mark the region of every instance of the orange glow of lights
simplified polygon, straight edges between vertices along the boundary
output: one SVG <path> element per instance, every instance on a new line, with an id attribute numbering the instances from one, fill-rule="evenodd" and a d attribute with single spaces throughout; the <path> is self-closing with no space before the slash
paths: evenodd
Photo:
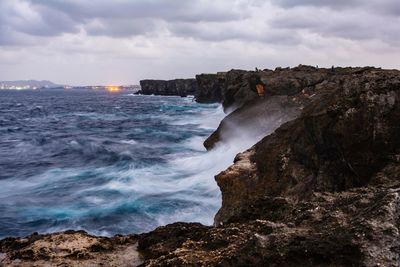
<path id="1" fill-rule="evenodd" d="M 107 86 L 107 90 L 110 92 L 116 92 L 120 91 L 120 87 L 118 86 Z"/>

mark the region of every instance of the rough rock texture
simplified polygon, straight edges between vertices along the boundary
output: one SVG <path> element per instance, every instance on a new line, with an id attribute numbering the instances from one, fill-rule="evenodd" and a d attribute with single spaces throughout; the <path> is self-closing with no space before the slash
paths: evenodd
<path id="1" fill-rule="evenodd" d="M 187 238 L 185 242 L 175 247 L 168 247 L 168 253 L 147 258 L 145 266 L 398 266 L 400 249 L 399 223 L 400 201 L 400 189 L 380 189 L 367 187 L 339 193 L 315 193 L 307 200 L 296 202 L 289 198 L 277 197 L 266 197 L 260 200 L 244 213 L 240 214 L 235 221 L 207 230 L 200 239 Z M 155 242 L 153 246 L 163 246 L 162 242 Z M 171 235 L 172 240 L 176 236 Z"/>
<path id="2" fill-rule="evenodd" d="M 324 70 L 301 66 L 301 70 L 279 69 L 268 74 L 277 77 L 269 79 L 271 91 L 266 98 L 249 100 L 229 116 L 229 120 L 246 127 L 273 122 L 267 120 L 268 116 L 283 118 L 287 121 L 272 133 L 269 127 L 262 127 L 265 137 L 249 149 L 237 155 L 233 165 L 215 177 L 221 189 L 223 201 L 222 206 L 215 218 L 215 228 L 193 223 L 177 223 L 161 227 L 149 233 L 128 237 L 100 238 L 78 232 L 44 235 L 33 235 L 24 239 L 9 238 L 0 241 L 0 263 L 6 266 L 44 266 L 47 260 L 51 265 L 82 266 L 102 263 L 107 266 L 125 266 L 126 260 L 131 259 L 131 265 L 154 266 L 400 266 L 400 72 L 368 68 Z M 274 72 L 288 72 L 287 80 Z M 272 80 L 285 87 L 274 86 Z"/>
<path id="3" fill-rule="evenodd" d="M 176 79 L 174 80 L 167 80 L 169 81 L 161 80 L 144 80 L 140 81 L 141 89 L 138 94 L 148 95 L 152 95 L 179 96 L 196 95 L 198 88 L 197 81 L 194 79 Z"/>
<path id="4" fill-rule="evenodd" d="M 311 89 L 317 84 L 321 82 L 327 77 L 331 75 L 345 72 L 358 70 L 362 68 L 347 68 L 323 69 L 319 69 L 309 66 L 299 65 L 298 67 L 292 68 L 277 68 L 274 72 L 268 69 L 261 71 L 231 70 L 227 72 L 222 72 L 215 74 L 205 74 L 197 75 L 196 79 L 199 85 L 197 97 L 197 102 L 204 103 L 221 102 L 226 112 L 231 111 L 241 107 L 247 103 L 259 98 L 256 88 L 256 84 L 263 84 L 265 87 L 266 96 L 279 95 L 294 95 L 299 93 L 303 90 L 307 91 Z"/>
<path id="5" fill-rule="evenodd" d="M 257 84 L 261 83 L 259 73 L 251 71 L 237 70 L 232 70 L 228 72 L 227 71 L 224 88 L 222 90 L 222 103 L 225 111 L 233 110 L 242 106 L 246 103 L 253 100 L 258 98 L 258 95 L 256 89 Z"/>
<path id="6" fill-rule="evenodd" d="M 367 185 L 374 174 L 383 168 L 399 155 L 400 135 L 399 121 L 400 115 L 400 79 L 399 72 L 373 70 L 354 74 L 336 76 L 327 81 L 303 111 L 300 117 L 283 125 L 273 134 L 266 137 L 246 152 L 247 157 L 239 157 L 236 164 L 216 177 L 223 196 L 223 205 L 217 216 L 217 221 L 224 221 L 237 210 L 249 205 L 253 201 L 265 195 L 280 196 L 288 196 L 298 199 L 302 199 L 315 191 L 325 191 L 334 192 Z M 241 167 L 243 161 L 252 166 L 251 170 Z"/>
<path id="7" fill-rule="evenodd" d="M 82 231 L 66 231 L 68 232 L 49 234 L 45 235 L 33 234 L 25 238 L 7 238 L 0 241 L 0 266 L 16 266 L 20 267 L 43 266 L 118 266 L 137 266 L 141 264 L 142 260 L 137 251 L 137 236 L 120 236 L 112 238 L 98 237 L 89 235 Z"/>
<path id="8" fill-rule="evenodd" d="M 196 95 L 196 102 L 201 103 L 220 103 L 222 100 L 222 89 L 225 84 L 225 73 L 220 73 L 216 74 L 202 74 L 196 75 L 196 79 L 198 84 L 198 91 Z"/>
<path id="9" fill-rule="evenodd" d="M 199 86 L 196 101 L 200 103 L 222 103 L 225 111 L 229 111 L 240 107 L 247 102 L 257 98 L 258 95 L 256 91 L 256 84 L 261 83 L 260 76 L 256 73 L 251 71 L 237 70 L 231 70 L 227 72 L 222 72 L 215 74 L 205 74 L 195 75 Z"/>
<path id="10" fill-rule="evenodd" d="M 242 128 L 259 130 L 266 125 L 259 120 L 270 120 L 269 105 L 275 101 L 274 98 L 278 96 L 284 96 L 291 100 L 292 105 L 302 109 L 322 90 L 329 88 L 334 88 L 341 78 L 345 79 L 354 76 L 359 76 L 368 71 L 379 71 L 379 69 L 369 67 L 359 68 L 335 68 L 331 69 L 317 68 L 310 66 L 299 65 L 298 67 L 290 68 L 278 68 L 274 71 L 270 70 L 266 70 L 255 72 L 234 70 L 227 72 L 225 86 L 227 87 L 221 91 L 224 105 L 226 109 L 235 110 L 230 114 L 224 118 L 217 130 L 205 141 L 204 145 L 208 150 L 213 148 L 216 143 L 223 140 L 222 136 L 226 133 L 230 132 L 234 128 L 237 133 Z M 265 97 L 261 98 L 256 94 L 255 83 L 262 83 L 265 87 Z M 281 112 L 281 116 L 286 116 L 285 113 L 289 112 L 287 118 L 294 119 L 292 110 L 283 108 Z M 265 108 L 254 108 L 254 103 L 264 102 Z M 265 136 L 271 132 L 266 131 L 262 136 Z M 235 119 L 240 117 L 245 117 L 248 119 Z M 258 109 L 258 113 L 251 111 Z M 258 141 L 257 137 L 254 141 L 254 144 Z M 228 129 L 226 125 L 232 125 Z M 265 101 L 272 98 L 270 102 Z M 298 117 L 299 113 L 294 117 Z"/>

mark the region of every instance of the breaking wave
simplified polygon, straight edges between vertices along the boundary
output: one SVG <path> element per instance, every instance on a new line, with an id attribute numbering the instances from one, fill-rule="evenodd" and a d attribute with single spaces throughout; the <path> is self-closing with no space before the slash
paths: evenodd
<path id="1" fill-rule="evenodd" d="M 151 230 L 158 226 L 177 221 L 199 222 L 210 225 L 221 203 L 220 191 L 213 177 L 231 164 L 235 155 L 251 144 L 225 144 L 207 153 L 201 144 L 218 125 L 224 115 L 220 105 L 204 105 L 193 102 L 191 98 L 171 97 L 131 96 L 101 92 L 70 92 L 61 90 L 34 92 L 1 92 L 0 115 L 0 226 L 0 238 L 7 236 L 23 236 L 37 231 L 42 233 L 73 229 L 82 229 L 94 234 L 107 235 L 137 233 Z"/>

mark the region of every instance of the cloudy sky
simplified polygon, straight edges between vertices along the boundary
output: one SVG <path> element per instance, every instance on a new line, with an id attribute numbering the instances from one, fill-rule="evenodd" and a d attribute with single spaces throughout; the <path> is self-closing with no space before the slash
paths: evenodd
<path id="1" fill-rule="evenodd" d="M 136 84 L 142 78 L 159 78 L 163 79 L 192 77 L 197 73 L 222 71 L 234 68 L 252 69 L 305 64 L 324 66 L 372 65 L 387 68 L 400 68 L 400 0 L 200 0 L 0 0 L 0 80 L 33 79 L 48 79 L 58 83 L 71 84 Z"/>

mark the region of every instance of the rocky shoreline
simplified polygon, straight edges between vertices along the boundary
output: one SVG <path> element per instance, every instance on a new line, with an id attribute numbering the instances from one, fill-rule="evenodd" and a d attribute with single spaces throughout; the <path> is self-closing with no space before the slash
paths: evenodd
<path id="1" fill-rule="evenodd" d="M 205 147 L 210 150 L 221 142 L 250 138 L 255 145 L 235 157 L 233 165 L 215 177 L 222 193 L 222 206 L 215 218 L 215 226 L 211 227 L 195 223 L 174 223 L 144 234 L 108 238 L 91 236 L 86 233 L 73 231 L 44 235 L 34 234 L 25 238 L 7 238 L 0 241 L 0 263 L 5 266 L 42 266 L 46 265 L 65 266 L 201 266 L 400 266 L 400 71 L 374 68 L 341 68 L 323 69 L 305 66 L 295 68 L 255 71 L 232 70 L 225 73 L 197 75 L 196 100 L 203 103 L 221 102 L 228 114 L 214 133 L 205 142 Z M 261 97 L 256 87 L 259 83 L 264 86 L 265 92 Z"/>

